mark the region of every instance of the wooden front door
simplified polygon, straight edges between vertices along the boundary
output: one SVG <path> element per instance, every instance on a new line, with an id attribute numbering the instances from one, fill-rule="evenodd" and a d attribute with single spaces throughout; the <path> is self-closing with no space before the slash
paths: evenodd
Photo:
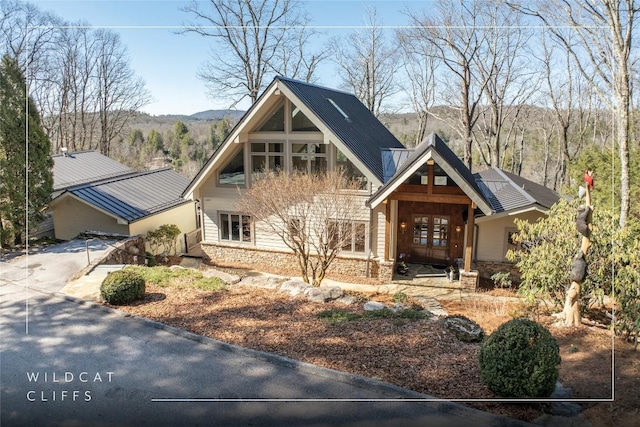
<path id="1" fill-rule="evenodd" d="M 413 215 L 412 224 L 411 258 L 412 262 L 421 262 L 433 264 L 446 265 L 448 261 L 449 238 L 450 226 L 450 220 L 448 216 L 436 215 Z"/>

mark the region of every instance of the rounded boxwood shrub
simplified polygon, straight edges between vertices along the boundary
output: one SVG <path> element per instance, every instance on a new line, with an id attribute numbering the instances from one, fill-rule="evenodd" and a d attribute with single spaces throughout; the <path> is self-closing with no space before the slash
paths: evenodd
<path id="1" fill-rule="evenodd" d="M 510 320 L 499 327 L 482 343 L 480 352 L 479 361 L 482 382 L 493 391 L 503 397 L 549 397 L 555 389 L 558 373 L 558 366 L 561 361 L 558 344 L 549 331 L 540 324 L 524 318 Z"/>
<path id="2" fill-rule="evenodd" d="M 103 281 L 100 288 L 100 293 L 103 300 L 110 304 L 117 305 L 126 304 L 143 297 L 145 293 L 145 279 L 138 273 L 128 270 L 120 270 L 110 273 Z"/>

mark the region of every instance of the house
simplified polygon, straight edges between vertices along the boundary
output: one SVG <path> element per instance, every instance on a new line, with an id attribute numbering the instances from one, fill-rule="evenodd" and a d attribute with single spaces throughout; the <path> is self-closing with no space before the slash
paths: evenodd
<path id="1" fill-rule="evenodd" d="M 54 234 L 57 239 L 68 240 L 75 238 L 81 233 L 89 231 L 127 235 L 145 234 L 164 224 L 176 224 L 183 233 L 191 232 L 196 229 L 197 214 L 194 203 L 180 196 L 190 181 L 169 168 L 141 172 L 137 172 L 96 152 L 87 151 L 54 156 L 54 191 L 53 198 L 49 205 L 49 211 L 53 214 Z M 177 241 L 177 250 L 182 253 L 187 251 L 184 235 Z"/>
<path id="2" fill-rule="evenodd" d="M 255 265 L 293 263 L 292 255 L 283 242 L 254 224 L 251 218 L 236 210 L 235 206 L 243 191 L 263 169 L 305 170 L 310 172 L 343 168 L 351 177 L 362 182 L 361 190 L 352 196 L 360 199 L 362 208 L 351 229 L 365 229 L 365 242 L 343 250 L 330 271 L 376 277 L 382 280 L 392 280 L 395 262 L 401 258 L 410 262 L 446 266 L 458 262 L 469 276 L 477 277 L 475 270 L 483 261 L 494 266 L 503 263 L 514 218 L 538 219 L 560 197 L 556 193 L 521 178 L 496 169 L 474 175 L 439 137 L 433 134 L 413 150 L 406 149 L 374 115 L 352 94 L 282 77 L 276 77 L 188 186 L 182 196 L 199 202 L 202 227 L 202 251 L 204 256 L 215 263 Z"/>

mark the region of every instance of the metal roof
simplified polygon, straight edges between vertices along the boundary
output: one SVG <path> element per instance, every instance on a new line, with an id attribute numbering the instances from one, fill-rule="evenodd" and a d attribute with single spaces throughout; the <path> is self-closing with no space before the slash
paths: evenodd
<path id="1" fill-rule="evenodd" d="M 525 208 L 536 204 L 544 208 L 548 209 L 562 197 L 559 194 L 548 188 L 514 174 L 496 168 L 474 174 L 476 181 L 495 212 L 502 212 Z"/>
<path id="2" fill-rule="evenodd" d="M 189 183 L 189 179 L 180 175 L 169 168 L 164 168 L 145 172 L 142 172 L 93 183 L 85 184 L 69 188 L 58 197 L 63 197 L 68 193 L 95 207 L 112 214 L 128 222 L 132 222 L 181 204 L 189 202 L 180 196 Z"/>
<path id="3" fill-rule="evenodd" d="M 134 170 L 95 151 L 82 151 L 65 154 L 67 155 L 56 155 L 52 156 L 54 161 L 53 174 L 54 183 L 53 186 L 54 191 L 58 191 L 73 186 L 85 183 L 97 181 L 135 172 Z"/>
<path id="4" fill-rule="evenodd" d="M 280 81 L 288 88 L 330 129 L 332 133 L 342 141 L 348 148 L 380 181 L 384 182 L 382 150 L 396 148 L 403 149 L 404 147 L 386 127 L 353 94 L 279 76 L 275 79 Z"/>

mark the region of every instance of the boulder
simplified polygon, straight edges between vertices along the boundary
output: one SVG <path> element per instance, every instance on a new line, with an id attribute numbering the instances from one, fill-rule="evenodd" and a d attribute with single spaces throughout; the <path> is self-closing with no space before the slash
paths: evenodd
<path id="1" fill-rule="evenodd" d="M 445 318 L 443 322 L 446 329 L 453 333 L 459 340 L 466 342 L 479 342 L 483 339 L 484 332 L 480 325 L 468 318 L 458 315 L 453 315 Z"/>
<path id="2" fill-rule="evenodd" d="M 356 303 L 358 301 L 357 300 L 354 296 L 350 295 L 346 295 L 337 299 L 336 298 L 336 302 L 344 305 L 352 305 Z"/>
<path id="3" fill-rule="evenodd" d="M 387 308 L 384 304 L 376 301 L 369 301 L 364 304 L 364 310 L 367 311 L 375 311 L 382 310 L 386 308 Z"/>
<path id="4" fill-rule="evenodd" d="M 285 282 L 280 286 L 280 292 L 288 292 L 291 296 L 295 296 L 305 292 L 308 289 L 313 287 L 311 285 L 299 279 L 293 279 Z"/>
<path id="5" fill-rule="evenodd" d="M 321 286 L 319 287 L 310 287 L 305 289 L 304 292 L 307 296 L 308 300 L 314 302 L 321 302 L 323 303 L 328 301 L 337 299 L 343 296 L 344 294 L 343 290 L 338 286 Z"/>

